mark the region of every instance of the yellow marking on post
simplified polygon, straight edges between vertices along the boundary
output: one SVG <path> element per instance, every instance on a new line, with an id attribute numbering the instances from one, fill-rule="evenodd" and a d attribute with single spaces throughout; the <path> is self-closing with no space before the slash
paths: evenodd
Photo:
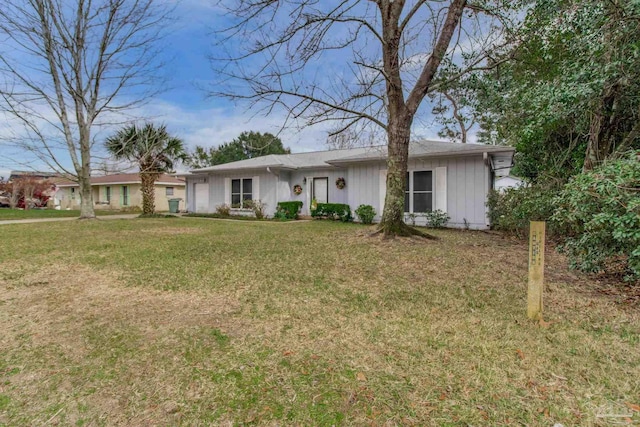
<path id="1" fill-rule="evenodd" d="M 542 319 L 543 305 L 544 269 L 545 233 L 545 227 L 546 223 L 543 221 L 530 221 L 530 228 L 529 257 L 528 296 L 527 314 L 530 319 L 538 320 Z"/>

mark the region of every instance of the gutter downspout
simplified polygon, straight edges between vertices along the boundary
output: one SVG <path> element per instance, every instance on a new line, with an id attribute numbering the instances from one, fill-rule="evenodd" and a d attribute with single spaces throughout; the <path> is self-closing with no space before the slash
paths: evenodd
<path id="1" fill-rule="evenodd" d="M 489 218 L 489 208 L 487 204 L 488 200 L 488 194 L 490 186 L 492 188 L 490 180 L 491 170 L 491 162 L 488 153 L 484 151 L 483 155 L 483 159 L 486 169 L 485 174 L 484 197 L 485 207 L 484 205 L 485 211 L 485 223 L 488 229 L 491 226 Z"/>

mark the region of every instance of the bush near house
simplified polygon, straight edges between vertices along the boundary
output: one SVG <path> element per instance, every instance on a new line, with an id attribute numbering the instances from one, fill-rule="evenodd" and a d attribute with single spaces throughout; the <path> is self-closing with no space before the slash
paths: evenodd
<path id="1" fill-rule="evenodd" d="M 599 168 L 589 172 L 580 174 L 572 178 L 555 200 L 557 208 L 552 218 L 553 222 L 566 229 L 566 236 L 560 249 L 568 255 L 571 267 L 587 272 L 595 272 L 611 270 L 621 266 L 628 280 L 640 280 L 640 162 L 636 154 L 632 153 L 626 158 L 607 162 Z"/>
<path id="2" fill-rule="evenodd" d="M 444 228 L 446 224 L 450 219 L 450 217 L 447 213 L 439 209 L 434 211 L 425 213 L 424 215 L 426 220 L 427 226 L 431 228 Z"/>
<path id="3" fill-rule="evenodd" d="M 555 210 L 554 203 L 554 197 L 560 192 L 558 187 L 537 186 L 512 188 L 506 190 L 502 193 L 491 191 L 488 198 L 489 216 L 493 229 L 503 231 L 523 238 L 528 235 L 529 227 L 529 221 L 550 221 Z M 559 232 L 554 224 L 548 224 L 548 234 L 553 235 Z"/>
<path id="4" fill-rule="evenodd" d="M 227 204 L 217 205 L 216 210 L 217 214 L 221 215 L 222 216 L 229 216 L 231 211 L 231 207 Z"/>
<path id="5" fill-rule="evenodd" d="M 348 204 L 326 203 L 317 203 L 315 209 L 312 209 L 311 216 L 315 218 L 319 218 L 335 220 L 339 220 L 343 222 L 348 222 L 353 220 L 350 207 Z"/>
<path id="6" fill-rule="evenodd" d="M 536 185 L 527 188 L 509 189 L 503 194 L 492 192 L 489 197 L 488 204 L 490 211 L 489 217 L 494 228 L 524 238 L 528 236 L 529 220 L 547 221 L 547 234 L 560 243 L 559 249 L 568 255 L 571 267 L 587 273 L 599 272 L 619 274 L 622 270 L 628 280 L 640 280 L 640 162 L 636 153 L 632 153 L 621 159 L 612 160 L 592 171 L 576 175 L 563 187 Z"/>
<path id="7" fill-rule="evenodd" d="M 376 215 L 376 211 L 371 205 L 367 205 L 361 204 L 355 211 L 355 213 L 359 219 L 362 224 L 372 224 L 373 220 Z"/>
<path id="8" fill-rule="evenodd" d="M 278 202 L 275 217 L 281 219 L 298 219 L 298 213 L 303 205 L 303 201 L 288 201 L 286 202 Z"/>

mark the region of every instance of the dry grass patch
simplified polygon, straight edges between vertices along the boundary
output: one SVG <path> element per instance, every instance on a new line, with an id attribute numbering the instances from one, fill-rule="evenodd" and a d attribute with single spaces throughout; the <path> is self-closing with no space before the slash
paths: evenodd
<path id="1" fill-rule="evenodd" d="M 25 271 L 24 267 L 4 263 L 1 267 L 0 286 L 3 292 L 0 304 L 5 308 L 0 316 L 2 324 L 8 325 L 0 350 L 17 363 L 10 369 L 10 389 L 19 391 L 22 408 L 10 424 L 42 424 L 55 408 L 54 418 L 64 415 L 59 421 L 65 424 L 82 423 L 86 416 L 96 421 L 108 416 L 109 423 L 136 424 L 145 420 L 162 419 L 170 402 L 144 409 L 144 418 L 138 418 L 137 409 L 132 413 L 129 398 L 139 386 L 148 392 L 157 387 L 159 392 L 171 384 L 157 380 L 149 350 L 158 344 L 193 331 L 216 331 L 222 336 L 231 333 L 232 326 L 226 320 L 231 312 L 238 310 L 238 301 L 223 296 L 207 295 L 202 292 L 164 292 L 156 290 L 123 286 L 115 273 L 97 272 L 85 266 L 54 263 L 40 265 L 40 271 Z M 58 402 L 51 407 L 45 404 L 53 395 Z M 132 354 L 134 359 L 122 360 Z M 230 328 L 219 329 L 223 324 Z M 118 381 L 107 381 L 116 377 Z"/>
<path id="2" fill-rule="evenodd" d="M 11 250 L 0 249 L 0 318 L 7 331 L 0 344 L 0 424 L 127 425 L 515 425 L 607 425 L 628 415 L 631 423 L 638 421 L 640 362 L 639 309 L 593 293 L 594 282 L 566 271 L 566 260 L 551 250 L 547 254 L 546 324 L 527 322 L 525 314 L 526 244 L 486 233 L 437 231 L 440 241 L 371 239 L 364 227 L 323 222 L 300 223 L 294 228 L 255 223 L 237 223 L 176 219 L 51 225 L 50 238 L 39 245 L 19 239 Z M 7 228 L 14 238 L 38 231 L 25 226 Z M 38 273 L 20 263 L 27 256 L 42 269 Z"/>

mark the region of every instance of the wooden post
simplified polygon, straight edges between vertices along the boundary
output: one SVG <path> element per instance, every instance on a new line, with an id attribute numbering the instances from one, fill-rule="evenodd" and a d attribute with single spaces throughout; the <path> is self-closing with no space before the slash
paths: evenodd
<path id="1" fill-rule="evenodd" d="M 544 267 L 545 235 L 545 222 L 541 221 L 530 221 L 529 264 L 527 314 L 530 319 L 538 320 L 542 319 L 543 305 Z"/>

